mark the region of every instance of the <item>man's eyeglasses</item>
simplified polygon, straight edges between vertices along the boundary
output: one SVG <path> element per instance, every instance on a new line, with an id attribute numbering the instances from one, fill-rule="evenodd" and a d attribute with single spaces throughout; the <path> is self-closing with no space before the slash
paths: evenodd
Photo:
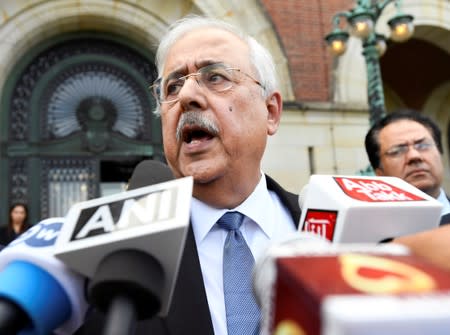
<path id="1" fill-rule="evenodd" d="M 409 150 L 410 146 L 412 146 L 416 151 L 421 152 L 425 152 L 429 150 L 436 145 L 430 140 L 421 140 L 421 141 L 413 143 L 407 143 L 394 146 L 387 150 L 384 154 L 389 157 L 394 158 L 399 158 L 404 156 Z"/>
<path id="2" fill-rule="evenodd" d="M 161 104 L 166 103 L 166 104 L 176 102 L 179 98 L 179 93 L 185 82 L 188 78 L 193 77 L 199 85 L 204 87 L 213 92 L 223 92 L 232 88 L 234 84 L 239 81 L 239 75 L 244 75 L 263 88 L 265 87 L 258 81 L 248 74 L 237 68 L 227 67 L 222 64 L 212 64 L 200 68 L 197 72 L 177 77 L 176 75 L 172 75 L 165 79 L 160 78 L 150 87 L 155 98 Z"/>

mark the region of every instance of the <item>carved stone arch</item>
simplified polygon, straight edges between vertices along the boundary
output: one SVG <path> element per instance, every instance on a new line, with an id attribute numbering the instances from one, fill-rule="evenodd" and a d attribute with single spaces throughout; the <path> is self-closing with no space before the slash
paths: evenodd
<path id="1" fill-rule="evenodd" d="M 125 3 L 109 2 L 93 0 L 83 4 L 77 1 L 43 2 L 20 13 L 9 20 L 0 31 L 0 40 L 9 46 L 8 51 L 0 53 L 0 69 L 2 73 L 9 73 L 16 63 L 17 59 L 26 54 L 29 48 L 55 36 L 74 31 L 94 30 L 118 34 L 133 40 L 142 45 L 146 45 L 151 49 L 157 42 L 160 35 L 164 33 L 166 26 L 155 14 L 135 5 Z M 3 88 L 4 80 L 7 76 L 1 76 L 0 81 L 0 88 Z M 114 11 L 111 7 L 114 3 Z M 108 3 L 111 8 L 107 9 Z"/>

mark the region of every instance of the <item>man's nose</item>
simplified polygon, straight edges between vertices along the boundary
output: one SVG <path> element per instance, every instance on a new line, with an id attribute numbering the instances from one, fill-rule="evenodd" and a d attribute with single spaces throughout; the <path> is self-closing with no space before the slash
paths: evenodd
<path id="1" fill-rule="evenodd" d="M 179 92 L 178 96 L 181 106 L 186 110 L 192 110 L 193 108 L 197 109 L 201 108 L 205 105 L 206 101 L 205 92 L 205 88 L 200 84 L 198 76 L 193 75 L 188 77 L 185 81 Z"/>
<path id="2" fill-rule="evenodd" d="M 407 161 L 411 161 L 422 160 L 422 154 L 415 146 L 410 144 L 406 153 L 405 153 L 407 160 Z"/>

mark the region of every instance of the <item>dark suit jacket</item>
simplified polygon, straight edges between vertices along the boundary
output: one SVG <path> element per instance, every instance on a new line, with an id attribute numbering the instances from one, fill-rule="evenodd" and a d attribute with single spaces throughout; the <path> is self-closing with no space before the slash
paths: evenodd
<path id="1" fill-rule="evenodd" d="M 442 216 L 440 221 L 440 225 L 450 224 L 450 213 L 449 213 L 447 214 L 446 214 Z M 447 198 L 450 204 L 450 199 L 447 195 Z"/>
<path id="2" fill-rule="evenodd" d="M 166 318 L 162 318 L 156 317 L 151 320 L 143 321 L 139 322 L 137 328 L 136 335 L 214 335 L 212 323 L 205 290 L 195 241 L 192 228 L 190 226 L 189 230 L 178 276 L 169 313 Z M 294 223 L 298 225 L 301 213 L 298 203 L 298 196 L 283 189 L 270 177 L 266 176 L 268 189 L 273 191 L 277 194 L 292 216 Z M 104 320 L 103 316 L 99 311 L 94 311 L 89 314 L 84 325 L 75 333 L 76 335 L 101 334 Z"/>

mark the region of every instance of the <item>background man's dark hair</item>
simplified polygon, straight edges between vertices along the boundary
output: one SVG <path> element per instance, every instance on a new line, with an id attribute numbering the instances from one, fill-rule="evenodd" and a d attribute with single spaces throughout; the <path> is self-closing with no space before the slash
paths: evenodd
<path id="1" fill-rule="evenodd" d="M 429 130 L 436 145 L 441 155 L 443 151 L 441 140 L 441 131 L 435 122 L 427 116 L 415 110 L 409 109 L 401 109 L 388 114 L 383 118 L 374 124 L 369 130 L 365 138 L 365 148 L 371 165 L 374 170 L 380 166 L 380 153 L 379 134 L 382 129 L 388 125 L 397 121 L 404 120 L 410 120 L 421 124 Z"/>

